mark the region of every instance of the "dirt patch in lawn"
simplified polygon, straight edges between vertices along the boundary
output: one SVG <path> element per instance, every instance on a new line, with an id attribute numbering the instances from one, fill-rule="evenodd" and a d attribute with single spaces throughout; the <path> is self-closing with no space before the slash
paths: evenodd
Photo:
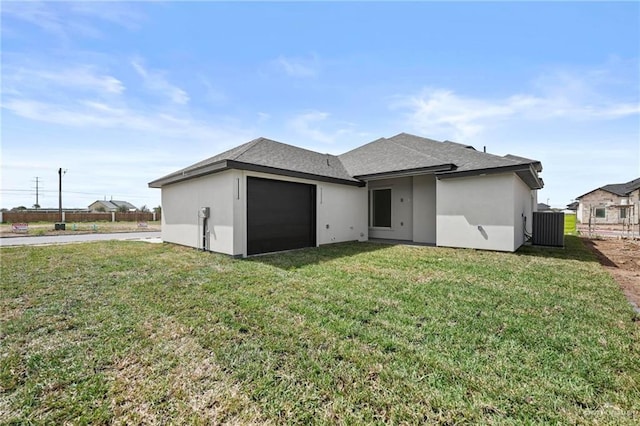
<path id="1" fill-rule="evenodd" d="M 632 302 L 638 311 L 640 304 L 640 241 L 636 240 L 622 239 L 585 239 L 584 242 L 594 253 L 600 262 L 611 274 L 618 283 L 628 300 Z"/>

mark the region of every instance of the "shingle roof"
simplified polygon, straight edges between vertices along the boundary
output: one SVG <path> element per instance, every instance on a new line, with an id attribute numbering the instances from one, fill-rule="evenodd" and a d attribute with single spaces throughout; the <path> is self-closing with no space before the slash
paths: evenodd
<path id="1" fill-rule="evenodd" d="M 542 170 L 539 162 L 527 158 L 510 155 L 504 157 L 477 151 L 473 147 L 449 141 L 441 142 L 404 133 L 389 138 L 381 138 L 339 156 L 319 153 L 285 144 L 264 138 L 259 138 L 183 169 L 149 183 L 152 188 L 232 168 L 259 171 L 350 184 L 363 184 L 363 180 L 375 176 L 425 173 L 432 172 L 443 178 L 465 175 L 506 171 L 514 171 L 532 188 L 542 188 L 542 182 L 535 173 Z"/>
<path id="2" fill-rule="evenodd" d="M 124 206 L 125 207 L 129 210 L 133 209 L 138 210 L 135 206 L 130 203 L 126 201 L 110 200 L 109 201 L 105 200 L 98 200 L 95 202 L 91 204 L 99 203 L 103 205 L 106 209 L 113 210 L 117 210 L 120 206 Z"/>
<path id="3" fill-rule="evenodd" d="M 303 177 L 361 185 L 361 181 L 352 177 L 346 170 L 337 156 L 327 154 L 323 154 L 264 138 L 259 138 L 161 178 L 150 183 L 150 187 L 159 187 L 166 183 L 170 183 L 203 175 L 214 172 L 233 168 L 262 171 L 278 174 Z"/>
<path id="4" fill-rule="evenodd" d="M 358 177 L 398 173 L 404 171 L 419 170 L 423 168 L 432 168 L 437 175 L 447 174 L 452 176 L 456 174 L 486 171 L 504 168 L 517 169 L 525 169 L 531 165 L 535 171 L 541 171 L 541 165 L 538 161 L 512 155 L 500 156 L 478 151 L 471 146 L 449 141 L 442 142 L 405 133 L 402 133 L 390 138 L 382 138 L 348 152 L 339 156 L 347 169 L 353 176 Z M 530 183 L 534 185 L 538 184 L 532 179 Z"/>
<path id="5" fill-rule="evenodd" d="M 608 184 L 601 187 L 588 192 L 576 198 L 578 199 L 583 197 L 586 195 L 599 189 L 609 192 L 622 197 L 628 196 L 632 192 L 640 188 L 640 177 L 625 183 L 612 184 Z"/>
<path id="6" fill-rule="evenodd" d="M 453 162 L 437 156 L 436 152 L 431 151 L 426 147 L 442 143 L 421 137 L 424 142 L 422 146 L 412 144 L 401 134 L 391 138 L 381 138 L 343 154 L 338 157 L 352 176 L 360 177 L 370 175 L 437 167 L 443 170 L 452 170 Z"/>
<path id="7" fill-rule="evenodd" d="M 115 205 L 117 207 L 125 207 L 128 209 L 135 209 L 137 210 L 136 206 L 126 201 L 116 200 L 111 200 L 111 203 Z"/>

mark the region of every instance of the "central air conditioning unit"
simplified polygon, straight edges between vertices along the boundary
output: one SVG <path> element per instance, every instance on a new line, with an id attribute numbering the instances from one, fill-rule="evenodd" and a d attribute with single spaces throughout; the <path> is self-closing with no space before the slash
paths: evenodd
<path id="1" fill-rule="evenodd" d="M 560 247 L 564 247 L 564 213 L 560 212 L 533 212 L 532 241 L 533 245 Z"/>

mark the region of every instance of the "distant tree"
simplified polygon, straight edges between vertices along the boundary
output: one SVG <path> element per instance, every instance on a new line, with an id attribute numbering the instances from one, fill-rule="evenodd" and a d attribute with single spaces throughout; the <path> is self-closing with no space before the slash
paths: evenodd
<path id="1" fill-rule="evenodd" d="M 154 212 L 158 213 L 156 214 L 161 214 L 162 208 L 160 205 L 154 208 Z"/>
<path id="2" fill-rule="evenodd" d="M 128 208 L 124 205 L 120 205 L 119 207 L 118 205 L 117 212 L 128 212 Z"/>
<path id="3" fill-rule="evenodd" d="M 39 209 L 41 206 L 38 204 L 34 204 L 33 207 L 35 209 Z"/>
<path id="4" fill-rule="evenodd" d="M 0 212 L 7 212 L 10 211 L 6 208 L 2 208 L 1 207 Z"/>
<path id="5" fill-rule="evenodd" d="M 12 208 L 13 211 L 27 210 L 28 209 L 24 206 L 20 206 Z"/>
<path id="6" fill-rule="evenodd" d="M 144 205 L 140 207 L 140 211 L 143 212 L 149 212 L 149 208 L 145 205 Z"/>
<path id="7" fill-rule="evenodd" d="M 106 208 L 103 206 L 102 205 L 98 206 L 95 210 L 96 212 L 100 212 L 102 213 L 106 212 Z"/>

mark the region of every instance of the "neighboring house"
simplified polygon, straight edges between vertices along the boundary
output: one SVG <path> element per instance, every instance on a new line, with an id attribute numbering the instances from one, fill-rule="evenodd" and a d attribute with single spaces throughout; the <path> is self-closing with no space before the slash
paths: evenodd
<path id="1" fill-rule="evenodd" d="M 578 201 L 574 201 L 566 206 L 566 210 L 571 211 L 575 213 L 578 209 L 579 205 L 579 202 Z"/>
<path id="2" fill-rule="evenodd" d="M 102 200 L 98 200 L 93 203 L 89 205 L 88 209 L 92 212 L 98 212 L 102 211 L 107 212 L 116 212 L 125 207 L 127 211 L 135 211 L 138 209 L 133 205 L 127 201 L 109 200 L 111 201 Z"/>
<path id="3" fill-rule="evenodd" d="M 403 133 L 390 138 L 382 138 L 338 156 L 323 154 L 262 138 L 257 139 L 148 183 L 151 188 L 162 188 L 162 238 L 166 241 L 236 256 L 242 256 L 354 240 L 365 241 L 371 238 L 410 241 L 442 246 L 514 251 L 524 243 L 527 234 L 531 234 L 532 214 L 537 206 L 537 190 L 544 185 L 538 174 L 542 169 L 541 162 L 511 155 L 503 157 L 476 151 L 473 147 L 448 141 L 442 142 Z"/>
<path id="4" fill-rule="evenodd" d="M 539 212 L 546 211 L 550 211 L 552 210 L 550 206 L 548 204 L 542 203 L 538 203 L 537 206 L 537 211 L 541 211 Z"/>
<path id="5" fill-rule="evenodd" d="M 609 184 L 586 193 L 575 199 L 578 200 L 577 220 L 582 223 L 587 224 L 591 221 L 592 224 L 619 224 L 627 222 L 637 216 L 640 208 L 640 177 L 626 183 L 616 184 Z M 637 223 L 632 220 L 631 223 Z"/>

